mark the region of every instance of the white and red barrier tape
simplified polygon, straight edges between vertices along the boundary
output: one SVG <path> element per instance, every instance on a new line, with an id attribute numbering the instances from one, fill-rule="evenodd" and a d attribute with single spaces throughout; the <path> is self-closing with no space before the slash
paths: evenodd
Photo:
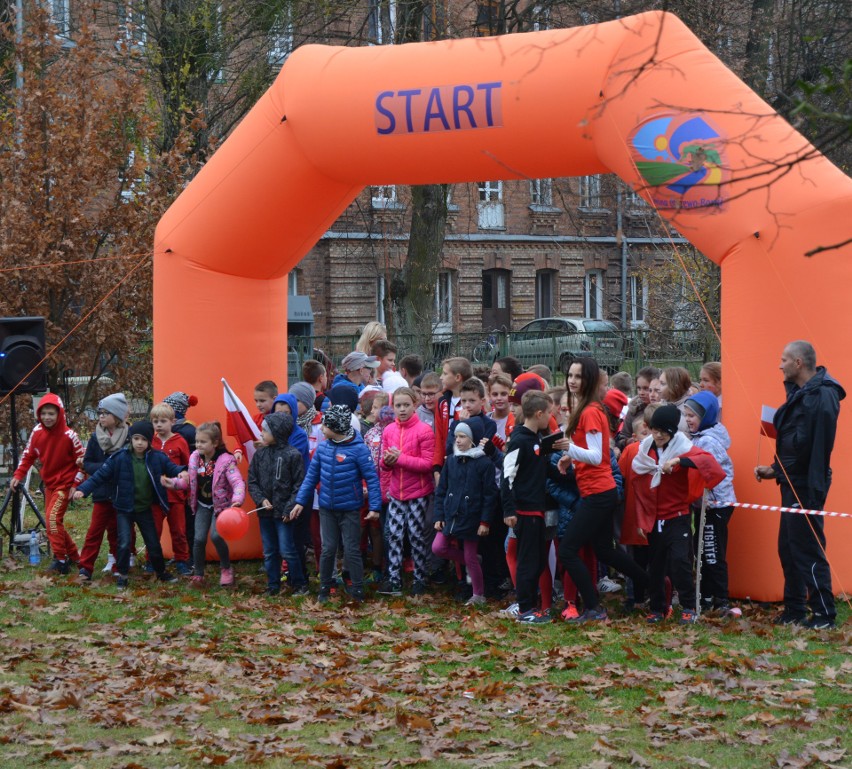
<path id="1" fill-rule="evenodd" d="M 737 502 L 732 506 L 748 509 L 794 513 L 799 514 L 817 515 L 827 517 L 831 517 L 852 518 L 852 513 L 846 513 L 817 510 L 811 510 L 798 508 L 742 503 Z"/>

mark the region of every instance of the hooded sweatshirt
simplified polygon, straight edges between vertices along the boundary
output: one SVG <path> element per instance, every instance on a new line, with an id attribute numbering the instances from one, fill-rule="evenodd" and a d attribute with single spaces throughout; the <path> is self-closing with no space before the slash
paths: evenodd
<path id="1" fill-rule="evenodd" d="M 249 492 L 256 505 L 260 507 L 265 499 L 270 501 L 273 506 L 272 510 L 263 508 L 258 510 L 258 517 L 279 519 L 289 514 L 295 504 L 296 494 L 304 478 L 305 469 L 301 453 L 289 443 L 294 427 L 293 417 L 282 412 L 266 414 L 265 421 L 271 434 L 275 439 L 275 443 L 258 449 L 252 458 L 248 474 L 248 484 Z"/>
<path id="2" fill-rule="evenodd" d="M 289 393 L 282 393 L 277 396 L 273 403 L 273 413 L 275 408 L 275 403 L 285 403 L 290 409 L 291 416 L 294 421 L 294 425 L 288 440 L 289 445 L 297 449 L 302 457 L 305 471 L 306 472 L 311 460 L 311 452 L 309 446 L 308 436 L 303 428 L 295 424 L 298 414 L 298 403 L 296 397 Z M 272 412 L 264 416 L 267 418 Z"/>
<path id="3" fill-rule="evenodd" d="M 46 488 L 69 488 L 81 482 L 84 475 L 78 471 L 78 460 L 82 461 L 85 454 L 85 450 L 76 432 L 67 426 L 64 407 L 60 398 L 52 393 L 48 393 L 41 399 L 36 414 L 39 421 L 32 432 L 13 477 L 20 481 L 24 479 L 29 469 L 37 460 L 40 464 L 39 473 Z M 47 429 L 41 422 L 41 411 L 47 405 L 55 406 L 59 412 L 57 420 L 53 427 Z"/>
<path id="4" fill-rule="evenodd" d="M 693 445 L 711 454 L 723 469 L 726 477 L 718 485 L 711 489 L 708 498 L 708 506 L 712 508 L 729 507 L 736 503 L 736 497 L 733 486 L 734 468 L 728 453 L 731 443 L 727 429 L 717 421 L 719 412 L 719 403 L 715 395 L 705 390 L 691 396 L 686 400 L 697 402 L 705 411 L 697 432 L 691 434 Z"/>

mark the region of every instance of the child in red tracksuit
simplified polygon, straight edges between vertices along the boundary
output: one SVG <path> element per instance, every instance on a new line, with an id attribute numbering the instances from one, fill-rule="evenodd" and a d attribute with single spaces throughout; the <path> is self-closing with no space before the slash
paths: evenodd
<path id="1" fill-rule="evenodd" d="M 193 573 L 190 564 L 190 553 L 186 534 L 185 505 L 188 493 L 177 489 L 167 489 L 167 498 L 170 510 L 165 514 L 158 504 L 152 505 L 152 511 L 157 537 L 161 539 L 164 520 L 168 521 L 169 529 L 176 569 L 181 576 L 189 576 Z M 153 425 L 155 432 L 151 445 L 152 449 L 162 451 L 174 465 L 188 466 L 190 453 L 186 440 L 179 434 L 172 431 L 176 418 L 173 408 L 164 402 L 152 406 L 149 418 Z M 153 569 L 149 559 L 146 564 L 146 570 Z"/>
<path id="2" fill-rule="evenodd" d="M 82 481 L 84 475 L 79 470 L 82 466 L 85 450 L 76 432 L 67 426 L 64 407 L 60 398 L 56 394 L 48 393 L 41 400 L 36 411 L 36 416 L 39 422 L 33 430 L 11 482 L 11 489 L 15 489 L 24 478 L 32 465 L 38 461 L 40 477 L 44 486 L 45 514 L 48 538 L 55 558 L 49 570 L 64 574 L 69 574 L 71 562 L 77 562 L 80 556 L 77 547 L 63 525 L 65 513 L 71 498 L 71 489 Z"/>

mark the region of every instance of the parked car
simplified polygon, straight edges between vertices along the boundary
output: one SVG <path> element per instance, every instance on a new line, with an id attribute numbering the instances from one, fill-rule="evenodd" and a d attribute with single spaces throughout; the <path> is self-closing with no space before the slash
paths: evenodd
<path id="1" fill-rule="evenodd" d="M 589 356 L 594 358 L 602 369 L 612 372 L 618 371 L 622 366 L 624 354 L 624 341 L 618 329 L 611 321 L 587 318 L 568 318 L 559 317 L 536 319 L 508 336 L 508 354 L 518 358 L 525 367 L 543 363 L 566 374 L 571 364 L 576 358 Z"/>

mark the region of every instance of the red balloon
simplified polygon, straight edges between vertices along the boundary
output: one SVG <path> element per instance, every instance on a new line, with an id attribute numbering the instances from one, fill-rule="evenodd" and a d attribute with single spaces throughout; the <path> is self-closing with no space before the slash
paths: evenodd
<path id="1" fill-rule="evenodd" d="M 249 521 L 247 513 L 240 508 L 230 507 L 220 512 L 216 518 L 216 529 L 219 535 L 228 542 L 236 541 L 240 539 L 247 533 L 249 526 Z"/>

